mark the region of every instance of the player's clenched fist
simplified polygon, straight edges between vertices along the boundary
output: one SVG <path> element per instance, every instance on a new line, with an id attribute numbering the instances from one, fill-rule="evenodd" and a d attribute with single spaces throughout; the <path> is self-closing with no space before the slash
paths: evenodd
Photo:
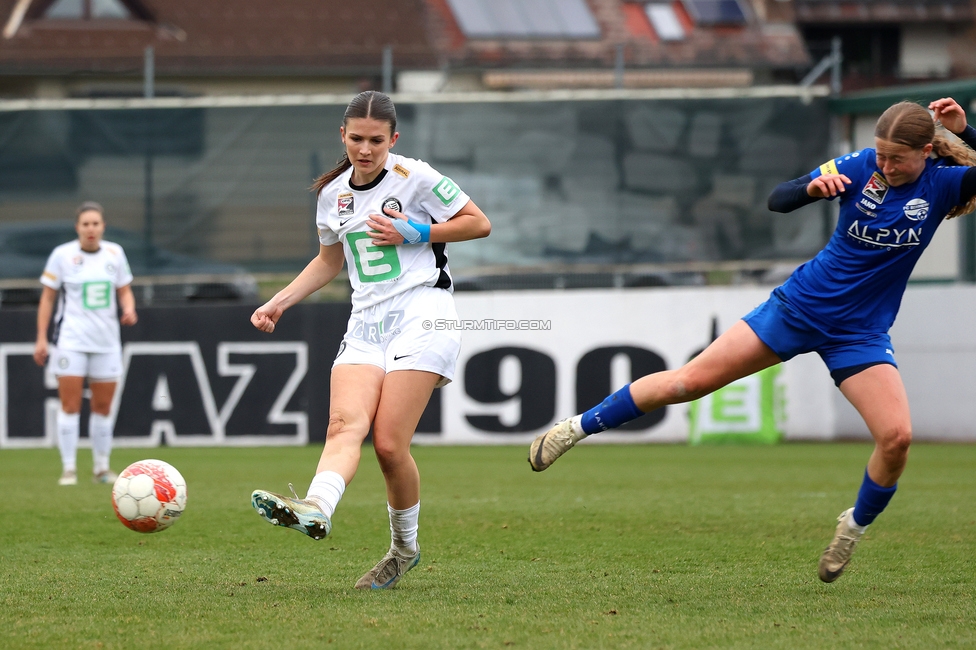
<path id="1" fill-rule="evenodd" d="M 276 306 L 269 302 L 255 310 L 250 319 L 251 323 L 259 330 L 268 333 L 274 332 L 276 324 L 283 312 L 281 308 Z"/>

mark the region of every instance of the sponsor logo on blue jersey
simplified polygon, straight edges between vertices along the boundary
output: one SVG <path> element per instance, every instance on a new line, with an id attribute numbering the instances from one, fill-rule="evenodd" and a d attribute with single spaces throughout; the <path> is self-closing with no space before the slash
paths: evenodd
<path id="1" fill-rule="evenodd" d="M 926 200 L 919 198 L 913 198 L 905 204 L 904 208 L 903 208 L 905 216 L 912 221 L 923 221 L 927 216 L 931 205 Z"/>
<path id="2" fill-rule="evenodd" d="M 856 208 L 866 215 L 873 218 L 879 216 L 873 210 L 877 208 L 877 205 L 865 198 L 861 198 L 859 202 L 855 204 Z"/>
<path id="3" fill-rule="evenodd" d="M 874 172 L 862 190 L 862 194 L 870 200 L 877 204 L 882 203 L 888 191 L 889 187 L 888 183 L 881 174 Z"/>
<path id="4" fill-rule="evenodd" d="M 859 203 L 855 205 L 857 209 L 867 216 L 873 218 L 877 217 L 877 213 L 874 212 L 868 209 Z"/>
<path id="5" fill-rule="evenodd" d="M 867 225 L 861 226 L 856 219 L 847 230 L 848 236 L 862 243 L 881 248 L 911 248 L 919 245 L 922 232 L 921 228 L 908 227 L 903 229 L 895 228 L 872 228 Z"/>

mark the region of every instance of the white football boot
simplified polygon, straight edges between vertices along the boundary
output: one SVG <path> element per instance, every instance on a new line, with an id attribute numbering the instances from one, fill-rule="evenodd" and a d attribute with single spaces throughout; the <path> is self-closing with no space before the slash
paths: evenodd
<path id="1" fill-rule="evenodd" d="M 530 446 L 528 460 L 533 470 L 539 472 L 546 469 L 580 440 L 584 438 L 587 434 L 579 434 L 575 432 L 571 424 L 571 420 L 567 419 L 559 422 L 546 432 L 537 437 Z"/>
<path id="2" fill-rule="evenodd" d="M 329 535 L 332 527 L 330 518 L 323 513 L 319 507 L 311 500 L 298 498 L 297 493 L 293 498 L 261 490 L 255 490 L 252 494 L 251 501 L 253 507 L 262 518 L 274 525 L 287 527 L 298 531 L 316 540 L 322 539 Z"/>
<path id="3" fill-rule="evenodd" d="M 863 536 L 863 532 L 851 527 L 853 507 L 845 511 L 839 516 L 834 538 L 821 556 L 818 567 L 818 574 L 821 580 L 828 583 L 833 582 L 842 574 L 850 560 L 857 544 Z"/>
<path id="4" fill-rule="evenodd" d="M 418 565 L 420 558 L 420 551 L 418 543 L 416 553 L 412 555 L 404 555 L 397 549 L 392 547 L 378 564 L 377 564 L 358 581 L 355 586 L 356 589 L 389 589 L 395 587 L 405 573 Z"/>

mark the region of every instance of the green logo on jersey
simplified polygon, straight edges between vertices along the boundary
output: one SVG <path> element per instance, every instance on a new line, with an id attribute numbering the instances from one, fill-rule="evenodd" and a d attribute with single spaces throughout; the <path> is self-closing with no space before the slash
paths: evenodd
<path id="1" fill-rule="evenodd" d="M 91 310 L 108 308 L 111 304 L 111 283 L 107 281 L 94 281 L 82 283 L 82 303 L 84 308 Z"/>
<path id="2" fill-rule="evenodd" d="M 354 258 L 357 271 L 361 282 L 366 283 L 379 282 L 398 277 L 401 272 L 401 267 L 396 246 L 381 246 L 373 245 L 368 233 L 364 232 L 356 232 L 348 234 L 347 239 Z"/>
<path id="3" fill-rule="evenodd" d="M 450 205 L 461 191 L 459 189 L 452 179 L 445 176 L 434 186 L 432 191 L 440 200 L 445 205 Z"/>

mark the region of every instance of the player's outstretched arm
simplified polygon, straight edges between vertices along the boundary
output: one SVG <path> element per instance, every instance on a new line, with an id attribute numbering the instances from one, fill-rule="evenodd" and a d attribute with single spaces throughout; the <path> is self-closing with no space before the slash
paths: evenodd
<path id="1" fill-rule="evenodd" d="M 293 281 L 252 314 L 250 321 L 257 329 L 269 333 L 273 332 L 276 324 L 285 310 L 332 281 L 342 269 L 344 258 L 341 242 L 328 246 L 320 245 L 320 252 Z"/>

